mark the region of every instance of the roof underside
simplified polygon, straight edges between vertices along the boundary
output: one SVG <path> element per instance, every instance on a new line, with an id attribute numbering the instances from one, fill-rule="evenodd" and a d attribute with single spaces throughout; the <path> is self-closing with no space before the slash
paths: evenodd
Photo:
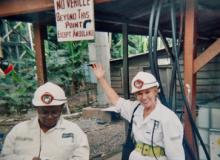
<path id="1" fill-rule="evenodd" d="M 122 32 L 122 24 L 127 22 L 128 26 L 128 32 L 131 34 L 141 34 L 148 35 L 149 20 L 150 18 L 152 5 L 154 1 L 150 0 L 107 0 L 107 2 L 103 1 L 102 3 L 95 3 L 95 19 L 96 23 L 95 25 L 97 31 L 118 32 Z M 220 37 L 220 0 L 198 0 L 197 25 L 198 37 L 201 38 L 216 39 L 214 38 Z M 46 10 L 29 13 L 14 15 L 10 15 L 0 16 L 1 18 L 5 18 L 13 20 L 31 22 L 43 21 L 49 24 L 55 25 L 55 19 L 53 7 Z M 161 12 L 159 24 L 159 28 L 162 33 L 167 36 L 170 36 L 171 31 L 170 8 L 170 4 L 167 1 L 163 3 L 163 5 Z M 180 2 L 183 2 L 183 0 L 176 0 L 176 19 L 178 23 L 181 16 L 181 6 Z M 9 0 L 1 0 L 0 5 L 5 2 Z"/>

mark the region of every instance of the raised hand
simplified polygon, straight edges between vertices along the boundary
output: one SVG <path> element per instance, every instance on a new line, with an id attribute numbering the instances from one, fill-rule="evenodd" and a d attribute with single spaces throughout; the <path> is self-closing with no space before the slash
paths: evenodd
<path id="1" fill-rule="evenodd" d="M 119 98 L 119 96 L 110 85 L 105 78 L 105 70 L 104 70 L 102 65 L 100 64 L 92 64 L 92 69 L 97 79 L 99 84 L 100 84 L 108 98 L 110 102 L 114 105 L 116 104 Z"/>
<path id="2" fill-rule="evenodd" d="M 99 80 L 103 78 L 104 78 L 105 74 L 105 72 L 103 66 L 100 64 L 92 64 L 92 69 L 94 73 L 95 77 L 96 75 L 97 80 Z"/>

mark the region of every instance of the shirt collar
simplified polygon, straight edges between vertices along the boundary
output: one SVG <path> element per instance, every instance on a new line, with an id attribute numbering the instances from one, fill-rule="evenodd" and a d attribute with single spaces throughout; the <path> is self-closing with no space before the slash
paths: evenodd
<path id="1" fill-rule="evenodd" d="M 155 108 L 147 117 L 146 119 L 145 117 L 145 121 L 146 121 L 150 119 L 160 121 L 161 117 L 161 113 L 162 115 L 161 111 L 161 107 L 162 105 L 159 99 L 157 97 L 157 100 Z M 141 108 L 142 112 L 137 113 L 140 114 L 141 114 L 142 118 L 143 116 L 144 108 L 141 104 Z"/>
<path id="2" fill-rule="evenodd" d="M 156 107 L 155 108 L 149 116 L 151 117 L 149 118 L 155 120 L 160 121 L 161 117 L 161 114 L 164 114 L 162 113 L 161 112 L 161 108 L 162 104 L 158 98 L 157 97 Z"/>

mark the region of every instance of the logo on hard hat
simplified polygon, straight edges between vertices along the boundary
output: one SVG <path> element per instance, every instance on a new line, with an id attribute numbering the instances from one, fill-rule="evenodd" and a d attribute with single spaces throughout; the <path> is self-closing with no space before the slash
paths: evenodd
<path id="1" fill-rule="evenodd" d="M 138 79 L 139 80 L 135 80 L 134 83 L 134 87 L 138 89 L 141 89 L 143 87 L 144 83 L 142 80 Z"/>
<path id="2" fill-rule="evenodd" d="M 54 98 L 50 93 L 46 92 L 47 93 L 44 93 L 41 97 L 42 102 L 46 104 L 50 104 L 53 100 Z"/>

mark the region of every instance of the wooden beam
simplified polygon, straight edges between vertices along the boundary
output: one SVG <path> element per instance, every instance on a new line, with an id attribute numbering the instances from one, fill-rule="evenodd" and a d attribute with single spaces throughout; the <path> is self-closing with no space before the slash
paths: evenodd
<path id="1" fill-rule="evenodd" d="M 217 39 L 214 43 L 207 48 L 203 53 L 196 58 L 194 62 L 194 67 L 192 68 L 194 68 L 193 72 L 196 73 L 206 64 L 212 59 L 220 53 L 220 39 Z"/>
<path id="2" fill-rule="evenodd" d="M 54 8 L 54 1 L 52 0 L 0 0 L 0 17 L 12 16 L 16 15 L 32 13 L 44 11 L 53 10 Z M 99 4 L 113 1 L 111 0 L 95 0 L 95 4 Z"/>
<path id="3" fill-rule="evenodd" d="M 46 62 L 45 58 L 44 41 L 46 35 L 46 25 L 41 24 L 39 23 L 35 23 L 33 24 L 34 36 L 34 41 L 35 47 L 34 45 L 36 57 L 37 75 L 37 80 L 39 85 L 40 85 L 44 84 L 47 80 Z"/>
<path id="4" fill-rule="evenodd" d="M 21 14 L 25 14 L 37 12 L 45 11 L 54 9 L 54 5 L 52 0 L 1 0 L 0 3 L 0 17 L 9 16 L 17 15 Z"/>
<path id="5" fill-rule="evenodd" d="M 95 4 L 105 3 L 113 1 L 114 0 L 94 0 Z"/>
<path id="6" fill-rule="evenodd" d="M 184 45 L 184 80 L 185 94 L 187 97 L 187 99 L 191 108 L 190 108 L 192 115 L 192 116 L 195 121 L 196 111 L 195 99 L 196 97 L 196 74 L 193 73 L 193 64 L 195 56 L 196 50 L 196 10 L 197 0 L 186 0 L 185 20 L 185 24 Z M 187 140 L 194 153 L 197 153 L 198 148 L 197 150 L 196 141 L 193 135 L 192 126 L 189 120 L 189 115 L 187 112 L 186 108 L 184 108 L 184 133 Z M 191 160 L 192 156 L 191 158 L 189 155 L 185 155 L 187 160 Z"/>

